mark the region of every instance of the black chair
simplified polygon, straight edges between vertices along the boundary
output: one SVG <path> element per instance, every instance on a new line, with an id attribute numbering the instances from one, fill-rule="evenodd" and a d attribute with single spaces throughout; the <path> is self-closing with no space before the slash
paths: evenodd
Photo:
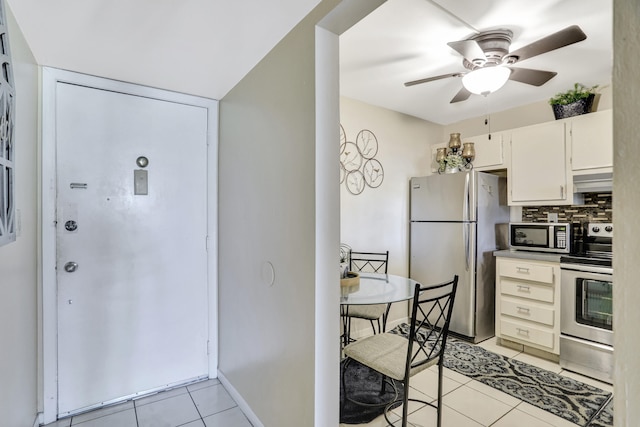
<path id="1" fill-rule="evenodd" d="M 388 411 L 402 402 L 402 426 L 407 427 L 408 400 L 416 401 L 437 408 L 437 426 L 441 427 L 442 411 L 442 392 L 444 351 L 449 331 L 450 322 L 458 281 L 457 274 L 452 280 L 438 285 L 425 287 L 417 284 L 413 298 L 408 337 L 392 333 L 383 333 L 364 338 L 346 346 L 343 351 L 348 358 L 343 372 L 346 371 L 349 361 L 354 360 L 373 369 L 386 377 L 401 382 L 404 388 L 402 400 L 398 398 L 399 394 L 396 388 L 395 398 L 389 402 L 383 402 L 385 419 L 389 424 L 393 425 L 388 416 Z M 411 377 L 436 364 L 438 365 L 438 396 L 436 404 L 409 398 L 409 381 Z M 344 373 L 342 381 L 344 391 Z M 370 402 L 361 404 L 370 406 Z M 355 403 L 360 403 L 352 398 Z M 395 383 L 391 383 L 395 388 Z"/>
<path id="2" fill-rule="evenodd" d="M 390 308 L 390 304 L 375 304 L 373 305 L 352 305 L 346 308 L 347 324 L 347 336 L 350 337 L 351 321 L 352 318 L 357 318 L 369 320 L 374 334 L 376 334 L 375 321 L 377 322 L 377 333 L 386 331 L 386 324 L 388 313 Z M 350 271 L 376 273 L 382 273 L 386 274 L 388 269 L 388 259 L 389 251 L 379 253 L 375 252 L 360 252 L 349 250 L 349 259 Z"/>

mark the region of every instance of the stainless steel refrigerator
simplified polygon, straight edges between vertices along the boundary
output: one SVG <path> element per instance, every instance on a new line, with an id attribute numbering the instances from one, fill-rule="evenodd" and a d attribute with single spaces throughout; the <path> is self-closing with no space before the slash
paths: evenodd
<path id="1" fill-rule="evenodd" d="M 481 172 L 470 171 L 450 174 L 439 174 L 411 179 L 410 219 L 410 277 L 424 285 L 440 283 L 451 279 L 455 273 L 460 277 L 450 327 L 450 331 L 473 342 L 479 342 L 494 335 L 495 315 L 495 263 L 493 253 L 496 248 L 496 224 L 509 222 L 509 209 L 506 202 L 506 184 L 498 176 Z"/>

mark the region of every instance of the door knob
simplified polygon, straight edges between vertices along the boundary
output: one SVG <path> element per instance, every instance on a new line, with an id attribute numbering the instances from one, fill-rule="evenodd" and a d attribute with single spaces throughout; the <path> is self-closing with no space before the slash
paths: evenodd
<path id="1" fill-rule="evenodd" d="M 75 272 L 77 270 L 78 266 L 79 265 L 75 262 L 67 262 L 64 266 L 64 270 L 69 273 Z"/>

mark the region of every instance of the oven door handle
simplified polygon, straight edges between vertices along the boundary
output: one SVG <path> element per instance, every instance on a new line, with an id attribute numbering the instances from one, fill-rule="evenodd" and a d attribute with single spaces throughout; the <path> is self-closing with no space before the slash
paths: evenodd
<path id="1" fill-rule="evenodd" d="M 612 275 L 613 269 L 612 267 L 597 266 L 584 264 L 577 264 L 561 263 L 560 266 L 561 270 L 569 270 L 579 272 L 598 274 L 608 275 Z"/>

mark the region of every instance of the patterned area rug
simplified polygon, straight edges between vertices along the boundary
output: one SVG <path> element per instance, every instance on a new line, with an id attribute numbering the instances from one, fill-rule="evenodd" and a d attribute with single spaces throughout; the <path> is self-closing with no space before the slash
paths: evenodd
<path id="1" fill-rule="evenodd" d="M 591 426 L 606 427 L 613 425 L 613 407 L 611 403 L 611 393 L 583 383 L 486 350 L 463 341 L 450 339 L 447 344 L 444 365 L 448 368 L 515 397 L 583 427 Z M 408 325 L 402 324 L 389 332 L 407 336 Z"/>
<path id="2" fill-rule="evenodd" d="M 609 401 L 596 416 L 592 422 L 588 424 L 588 427 L 608 427 L 613 426 L 613 397 Z"/>
<path id="3" fill-rule="evenodd" d="M 385 405 L 376 404 L 382 402 L 388 402 L 394 399 L 395 395 L 395 391 L 391 385 L 382 386 L 383 378 L 382 374 L 354 360 L 349 360 L 349 364 L 345 358 L 341 363 L 340 412 L 340 422 L 348 424 L 359 424 L 368 423 L 383 414 Z M 394 381 L 401 400 L 404 395 L 404 388 L 401 382 Z M 352 399 L 361 402 L 367 403 L 372 406 L 367 406 L 359 405 L 348 399 Z"/>

